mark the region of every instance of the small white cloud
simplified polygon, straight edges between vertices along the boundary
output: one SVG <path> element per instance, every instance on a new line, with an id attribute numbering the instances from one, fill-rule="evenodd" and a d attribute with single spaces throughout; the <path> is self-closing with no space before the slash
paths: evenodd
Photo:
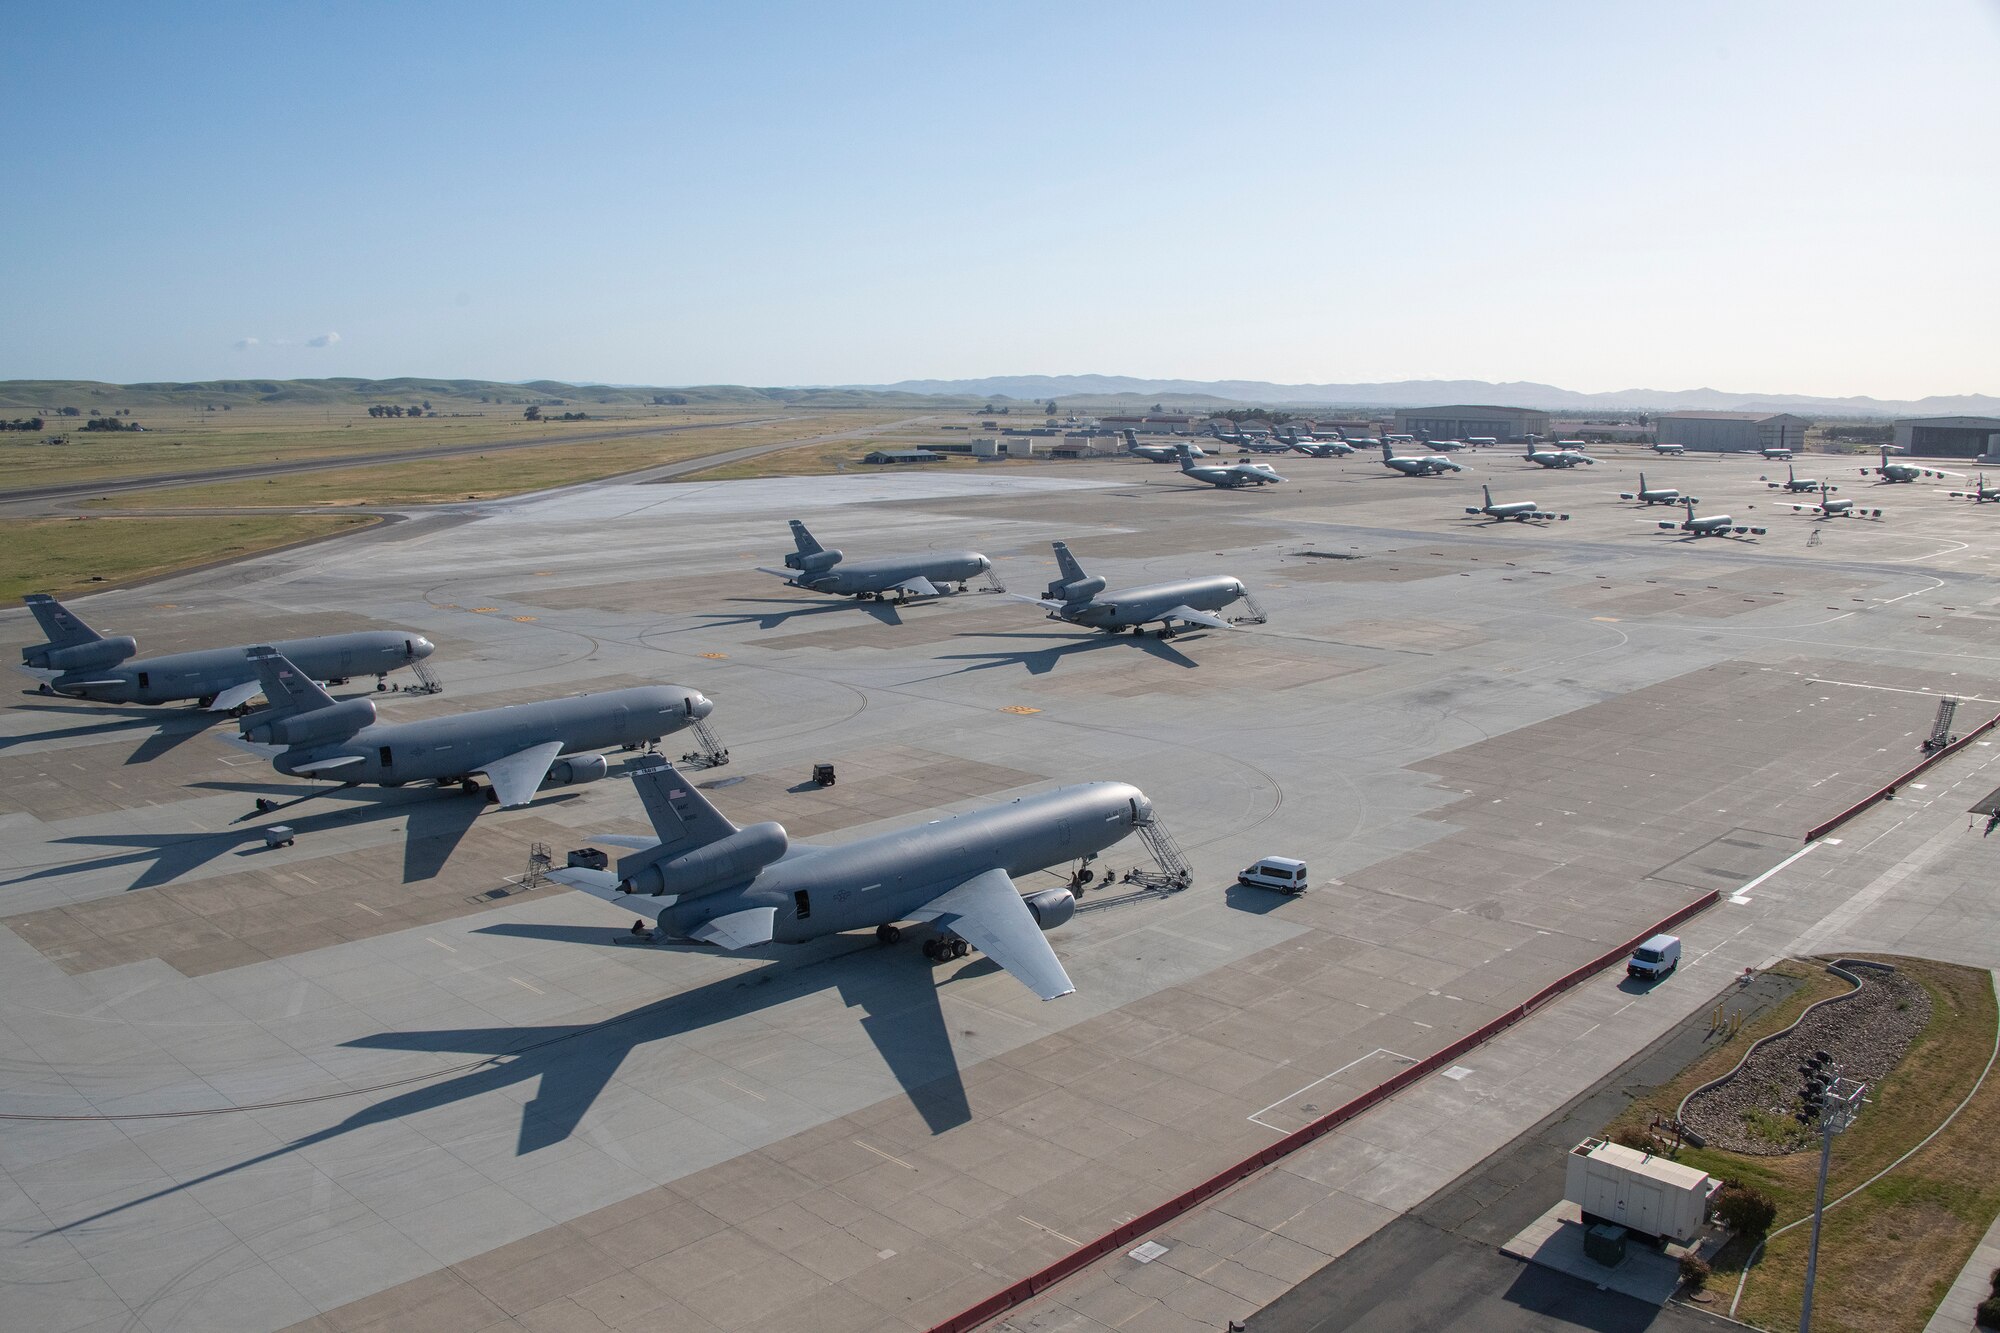
<path id="1" fill-rule="evenodd" d="M 341 335 L 337 332 L 331 331 L 308 338 L 306 342 L 309 347 L 322 348 L 334 345 L 341 341 Z"/>
<path id="2" fill-rule="evenodd" d="M 262 340 L 254 336 L 247 336 L 236 340 L 234 345 L 237 350 L 246 350 L 260 345 Z"/>

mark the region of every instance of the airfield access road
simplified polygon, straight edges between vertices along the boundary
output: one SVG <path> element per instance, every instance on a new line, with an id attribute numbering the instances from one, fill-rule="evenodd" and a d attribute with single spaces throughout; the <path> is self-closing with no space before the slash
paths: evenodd
<path id="1" fill-rule="evenodd" d="M 10 1227 L 0 1247 L 0 1307 L 25 1326 L 284 1327 L 631 1323 L 734 1330 L 929 1328 L 1504 1012 L 1558 976 L 1713 889 L 1725 901 L 1688 924 L 1681 974 L 1644 994 L 1602 977 L 1187 1219 L 1161 1261 L 1105 1260 L 1012 1317 L 1017 1326 L 1186 1328 L 1245 1318 L 1524 1131 L 1701 1005 L 1734 973 L 1800 947 L 1889 947 L 1972 962 L 2000 947 L 1982 842 L 1962 811 L 2000 779 L 1984 736 L 1796 860 L 1804 830 L 1906 768 L 1944 691 L 1997 711 L 1994 509 L 1949 501 L 1938 487 L 1882 487 L 1883 521 L 1816 520 L 1774 507 L 1750 458 L 1702 464 L 1704 506 L 1755 517 L 1763 539 L 1691 540 L 1614 496 L 1637 476 L 1676 485 L 1672 465 L 1611 452 L 1593 471 L 1560 475 L 1481 454 L 1467 476 L 1408 480 L 1365 460 L 1292 460 L 1286 486 L 1223 493 L 1138 461 L 664 485 L 597 483 L 499 501 L 79 602 L 87 619 L 156 650 L 349 627 L 410 624 L 435 640 L 444 696 L 376 698 L 389 720 L 666 679 L 708 694 L 731 766 L 689 775 L 735 820 L 780 819 L 796 840 L 847 838 L 1075 780 L 1135 781 L 1195 863 L 1193 889 L 1080 914 L 1050 937 L 1080 990 L 1046 1005 L 981 957 L 930 966 L 916 946 L 848 937 L 764 955 L 642 945 L 594 898 L 521 882 L 530 853 L 648 829 L 629 782 L 548 790 L 529 808 L 497 812 L 449 791 L 346 789 L 284 779 L 215 738 L 214 719 L 19 695 L 0 723 L 0 1114 L 26 1115 L 0 1136 Z M 805 596 L 754 570 L 786 550 L 788 517 L 851 553 L 975 546 L 1019 589 L 1047 582 L 1058 537 L 1113 586 L 1218 571 L 1242 577 L 1271 617 L 1261 628 L 1118 640 L 1047 621 L 1035 607 L 977 592 L 899 608 Z M 1480 482 L 1576 516 L 1542 528 L 1465 519 Z M 1231 886 L 1237 869 L 1266 854 L 1306 859 L 1315 887 L 1296 899 Z M 27 639 L 26 617 L 5 613 L 0 651 Z M 1096 868 L 1132 869 L 1140 849 L 1121 845 Z M 816 761 L 838 764 L 837 787 L 806 782 Z M 295 846 L 265 849 L 270 822 L 294 829 Z"/>

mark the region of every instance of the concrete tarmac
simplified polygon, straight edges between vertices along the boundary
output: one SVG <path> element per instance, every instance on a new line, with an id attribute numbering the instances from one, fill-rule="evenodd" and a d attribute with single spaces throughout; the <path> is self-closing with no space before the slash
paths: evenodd
<path id="1" fill-rule="evenodd" d="M 733 764 L 699 777 L 733 818 L 779 818 L 796 836 L 845 838 L 1071 780 L 1121 778 L 1144 787 L 1199 872 L 1186 894 L 1086 911 L 1052 937 L 1080 993 L 1045 1005 L 979 957 L 937 967 L 863 937 L 746 956 L 636 945 L 597 900 L 518 882 L 531 850 L 646 829 L 629 783 L 549 790 L 531 808 L 497 813 L 452 793 L 327 788 L 281 778 L 214 738 L 203 718 L 24 696 L 0 717 L 0 1114 L 0 1166 L 11 1188 L 0 1320 L 28 1327 L 661 1326 L 733 1329 L 927 1327 L 1251 1151 L 1713 888 L 1736 892 L 1798 852 L 1803 830 L 1909 764 L 1942 689 L 1991 709 L 1993 513 L 1921 487 L 1882 487 L 1880 524 L 1774 512 L 1759 460 L 1644 462 L 1650 481 L 1683 485 L 1772 529 L 1762 540 L 1688 540 L 1612 494 L 1635 479 L 1636 454 L 1565 475 L 1482 454 L 1469 478 L 1404 480 L 1365 460 L 1292 460 L 1286 487 L 1219 493 L 1142 462 L 681 485 L 601 484 L 501 502 L 81 602 L 86 617 L 155 651 L 359 624 L 408 625 L 435 639 L 444 696 L 381 700 L 391 719 L 654 680 L 708 693 Z M 1831 948 L 1881 936 L 1973 954 L 1991 896 L 1939 822 L 1959 787 L 2000 785 L 1977 746 L 1886 809 L 1692 924 L 1683 976 L 1644 1000 L 1595 982 L 1431 1081 L 1230 1197 L 1262 1200 L 1230 1223 L 1232 1268 L 1085 1274 L 1018 1318 L 1148 1328 L 1243 1318 L 1478 1162 L 1663 1032 L 1732 974 L 1822 930 Z M 992 593 L 895 608 L 811 598 L 767 577 L 794 515 L 852 554 L 917 546 L 982 548 L 1013 592 L 1039 593 L 1058 537 L 1114 585 L 1209 571 L 1242 576 L 1271 616 L 1265 627 L 1146 640 L 1093 638 Z M 1267 853 L 1308 859 L 1316 888 L 1294 900 L 1231 887 L 1234 870 Z M 1577 516 L 1544 529 L 1467 520 L 1480 481 Z M 296 847 L 266 852 L 258 829 L 275 819 L 301 831 Z M 818 760 L 840 765 L 837 788 L 801 782 Z M 5 650 L 28 637 L 24 616 L 4 617 Z"/>

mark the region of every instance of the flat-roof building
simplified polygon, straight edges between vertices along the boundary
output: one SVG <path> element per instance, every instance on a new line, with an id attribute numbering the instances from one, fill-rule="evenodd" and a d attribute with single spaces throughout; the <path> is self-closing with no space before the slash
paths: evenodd
<path id="1" fill-rule="evenodd" d="M 1906 453 L 1923 456 L 1972 458 L 1990 455 L 2000 448 L 2000 417 L 1943 416 L 1899 420 L 1894 423 L 1896 448 Z"/>
<path id="2" fill-rule="evenodd" d="M 1812 421 L 1795 415 L 1782 413 L 1684 411 L 1659 414 L 1655 420 L 1657 441 L 1662 444 L 1678 444 L 1689 450 L 1720 452 L 1755 452 L 1768 448 L 1787 448 L 1796 452 L 1804 449 L 1804 436 Z"/>
<path id="3" fill-rule="evenodd" d="M 944 455 L 929 449 L 915 448 L 898 449 L 876 449 L 865 455 L 862 462 L 874 465 L 943 462 Z"/>
<path id="4" fill-rule="evenodd" d="M 1399 409 L 1394 413 L 1393 432 L 1425 439 L 1459 439 L 1476 436 L 1511 442 L 1522 441 L 1530 435 L 1542 436 L 1548 434 L 1550 418 L 1547 413 L 1531 409 L 1484 405 L 1454 405 L 1438 407 Z"/>

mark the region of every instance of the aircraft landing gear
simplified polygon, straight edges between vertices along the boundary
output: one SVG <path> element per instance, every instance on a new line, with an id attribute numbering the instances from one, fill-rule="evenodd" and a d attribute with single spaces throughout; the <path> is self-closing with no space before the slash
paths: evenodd
<path id="1" fill-rule="evenodd" d="M 926 958 L 934 963 L 967 957 L 970 951 L 970 945 L 962 939 L 934 938 L 926 941 L 923 947 Z"/>
<path id="2" fill-rule="evenodd" d="M 479 792 L 480 785 L 475 777 L 467 776 L 457 780 L 457 784 L 463 793 L 470 795 Z"/>
<path id="3" fill-rule="evenodd" d="M 197 698 L 197 710 L 203 710 L 209 709 L 214 703 L 217 696 L 212 693 Z"/>
<path id="4" fill-rule="evenodd" d="M 879 943 L 886 945 L 893 945 L 901 939 L 901 932 L 895 924 L 885 923 L 877 927 L 876 934 Z"/>

